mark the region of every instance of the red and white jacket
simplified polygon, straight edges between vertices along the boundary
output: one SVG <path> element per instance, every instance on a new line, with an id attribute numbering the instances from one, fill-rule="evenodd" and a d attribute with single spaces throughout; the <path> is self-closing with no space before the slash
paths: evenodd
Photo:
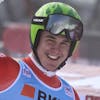
<path id="1" fill-rule="evenodd" d="M 20 66 L 18 62 L 12 58 L 4 55 L 0 55 L 0 93 L 4 90 L 10 87 L 15 81 L 18 76 L 20 70 Z M 37 68 L 33 61 L 31 57 L 29 56 L 23 59 L 23 60 L 30 68 L 41 81 L 50 87 L 55 88 L 59 88 L 61 86 L 61 82 L 56 74 L 52 76 L 47 76 L 49 75 L 44 74 L 43 70 L 42 72 L 38 67 Z M 80 100 L 78 95 L 76 91 L 75 91 L 73 87 L 74 94 L 75 96 L 75 100 Z M 28 93 L 29 93 L 28 95 L 30 96 L 31 95 L 29 91 Z"/>

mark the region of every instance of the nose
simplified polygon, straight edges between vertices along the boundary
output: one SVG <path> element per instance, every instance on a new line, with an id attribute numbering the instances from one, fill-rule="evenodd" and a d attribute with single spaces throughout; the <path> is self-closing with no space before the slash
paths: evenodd
<path id="1" fill-rule="evenodd" d="M 51 49 L 52 53 L 54 53 L 56 55 L 61 53 L 61 49 L 59 45 L 54 45 Z"/>

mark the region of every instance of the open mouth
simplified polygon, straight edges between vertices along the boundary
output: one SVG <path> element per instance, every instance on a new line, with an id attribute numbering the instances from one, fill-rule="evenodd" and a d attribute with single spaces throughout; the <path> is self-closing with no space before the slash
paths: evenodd
<path id="1" fill-rule="evenodd" d="M 47 57 L 52 60 L 57 60 L 61 57 L 57 56 L 56 56 L 48 54 Z"/>

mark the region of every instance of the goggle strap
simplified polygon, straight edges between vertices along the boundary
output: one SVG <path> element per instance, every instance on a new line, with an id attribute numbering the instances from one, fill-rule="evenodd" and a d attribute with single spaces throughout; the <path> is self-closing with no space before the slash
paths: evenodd
<path id="1" fill-rule="evenodd" d="M 65 29 L 64 31 L 65 31 L 66 36 L 68 40 L 71 40 L 69 33 L 69 31 Z"/>

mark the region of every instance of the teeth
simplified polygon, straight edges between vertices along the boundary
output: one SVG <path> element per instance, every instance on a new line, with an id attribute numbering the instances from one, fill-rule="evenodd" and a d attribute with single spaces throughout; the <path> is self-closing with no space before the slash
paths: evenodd
<path id="1" fill-rule="evenodd" d="M 55 60 L 59 58 L 56 56 L 48 55 L 48 57 Z"/>

